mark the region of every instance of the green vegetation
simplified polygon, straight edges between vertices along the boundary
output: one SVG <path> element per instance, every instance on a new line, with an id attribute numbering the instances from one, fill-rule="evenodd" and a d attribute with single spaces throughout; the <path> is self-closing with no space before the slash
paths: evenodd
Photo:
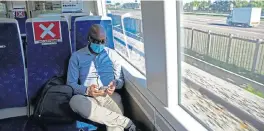
<path id="1" fill-rule="evenodd" d="M 246 90 L 262 98 L 264 98 L 264 94 L 262 92 L 258 91 L 255 89 L 254 89 L 249 83 L 245 89 Z"/>

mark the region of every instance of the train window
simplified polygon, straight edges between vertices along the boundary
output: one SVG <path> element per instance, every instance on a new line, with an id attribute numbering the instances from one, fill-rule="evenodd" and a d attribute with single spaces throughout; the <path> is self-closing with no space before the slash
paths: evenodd
<path id="1" fill-rule="evenodd" d="M 112 18 L 113 28 L 114 41 L 115 45 L 115 49 L 124 57 L 135 67 L 142 73 L 145 74 L 145 67 L 144 48 L 143 33 L 142 29 L 141 12 L 141 8 L 140 1 L 134 2 L 122 2 L 122 3 L 110 1 L 106 1 L 106 5 L 107 15 Z"/>
<path id="2" fill-rule="evenodd" d="M 248 130 L 253 131 L 260 130 L 264 130 L 264 47 L 263 38 L 264 34 L 263 30 L 264 24 L 263 19 L 264 12 L 263 1 L 224 1 L 219 0 L 215 1 L 185 1 L 182 6 L 181 21 L 181 45 L 182 49 L 181 72 L 182 77 L 181 82 L 180 105 L 197 120 L 206 127 L 211 130 L 229 130 L 244 131 Z"/>
<path id="3" fill-rule="evenodd" d="M 55 13 L 61 13 L 61 5 L 62 1 L 35 1 L 35 8 L 36 12 L 38 12 L 40 14 Z"/>
<path id="4" fill-rule="evenodd" d="M 0 3 L 0 18 L 6 17 L 6 8 L 4 3 Z"/>
<path id="5" fill-rule="evenodd" d="M 0 3 L 0 12 L 6 12 L 5 4 L 4 3 Z"/>

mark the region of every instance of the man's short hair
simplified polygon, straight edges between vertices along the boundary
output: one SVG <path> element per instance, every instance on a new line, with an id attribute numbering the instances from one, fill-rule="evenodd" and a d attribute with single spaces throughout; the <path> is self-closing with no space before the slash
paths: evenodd
<path id="1" fill-rule="evenodd" d="M 93 24 L 90 28 L 88 34 L 88 41 L 90 37 L 91 37 L 98 40 L 104 40 L 104 42 L 106 38 L 106 34 L 104 28 L 99 24 Z"/>

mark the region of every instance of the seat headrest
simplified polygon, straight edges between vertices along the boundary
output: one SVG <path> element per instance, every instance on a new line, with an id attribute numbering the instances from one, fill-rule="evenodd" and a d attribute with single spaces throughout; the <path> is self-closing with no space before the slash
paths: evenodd
<path id="1" fill-rule="evenodd" d="M 38 17 L 42 17 L 55 16 L 62 16 L 62 14 L 53 13 L 50 13 L 46 14 L 39 14 Z"/>
<path id="2" fill-rule="evenodd" d="M 67 21 L 66 18 L 57 16 L 58 17 L 54 16 L 49 16 L 45 17 L 40 17 L 27 19 L 26 23 L 27 22 L 36 22 L 51 21 Z"/>
<path id="3" fill-rule="evenodd" d="M 16 19 L 6 18 L 0 18 L 0 23 L 14 23 L 18 24 L 17 20 Z"/>
<path id="4" fill-rule="evenodd" d="M 80 17 L 76 18 L 76 21 L 80 21 L 91 20 L 111 20 L 111 18 L 106 16 L 82 16 L 84 17 Z"/>

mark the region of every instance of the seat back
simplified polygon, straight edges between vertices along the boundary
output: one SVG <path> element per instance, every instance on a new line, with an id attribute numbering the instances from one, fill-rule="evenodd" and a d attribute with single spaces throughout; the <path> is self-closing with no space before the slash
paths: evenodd
<path id="1" fill-rule="evenodd" d="M 0 19 L 0 109 L 18 107 L 27 107 L 26 82 L 25 65 L 23 48 L 18 23 L 15 19 L 1 18 Z"/>
<path id="2" fill-rule="evenodd" d="M 37 16 L 40 17 L 53 17 L 51 16 L 56 17 L 65 17 L 67 20 L 69 24 L 70 33 L 70 37 L 72 52 L 76 51 L 74 36 L 74 26 L 75 28 L 74 23 L 76 18 L 79 17 L 86 16 L 89 14 L 85 13 L 67 13 L 59 14 L 51 13 L 49 14 L 41 14 Z"/>
<path id="3" fill-rule="evenodd" d="M 65 18 L 68 23 L 70 23 L 69 20 L 69 14 L 64 14 L 52 13 L 49 13 L 45 14 L 39 14 L 38 17 L 41 18 L 49 18 L 54 17 L 61 18 Z M 67 25 L 70 26 L 70 24 Z"/>
<path id="4" fill-rule="evenodd" d="M 25 23 L 27 19 L 27 13 L 24 8 L 20 9 L 22 8 L 13 8 L 15 9 L 14 14 L 14 18 L 18 21 L 19 29 L 20 27 L 20 32 L 21 36 L 25 36 L 26 34 L 25 27 Z"/>
<path id="5" fill-rule="evenodd" d="M 71 38 L 72 52 L 76 51 L 76 49 L 75 44 L 76 46 L 74 34 L 75 27 L 74 22 L 75 24 L 75 19 L 79 17 L 86 16 L 88 16 L 88 14 L 84 13 L 72 13 L 70 16 L 70 21 L 69 19 L 70 23 L 71 26 L 70 27 L 70 32 L 71 36 L 70 34 Z"/>
<path id="6" fill-rule="evenodd" d="M 40 14 L 37 16 L 42 18 L 45 17 L 56 16 L 60 16 L 58 17 L 62 16 L 62 14 L 54 13 L 48 13 L 44 14 Z"/>
<path id="7" fill-rule="evenodd" d="M 65 18 L 57 17 L 45 17 L 43 18 L 36 18 L 28 19 L 26 23 L 26 31 L 28 47 L 27 48 L 27 52 L 28 74 L 28 95 L 30 100 L 36 96 L 38 90 L 42 87 L 44 83 L 52 77 L 56 75 L 60 76 L 62 75 L 66 75 L 68 62 L 71 54 L 71 48 L 69 34 L 68 23 Z M 45 29 L 46 31 L 42 30 Z"/>
<path id="8" fill-rule="evenodd" d="M 88 41 L 87 38 L 88 32 L 91 26 L 91 25 L 95 24 L 99 24 L 103 26 L 106 32 L 107 38 L 107 42 L 106 44 L 108 47 L 113 49 L 114 47 L 113 40 L 112 23 L 111 19 L 110 17 L 98 16 L 83 16 L 85 17 L 80 17 L 76 18 L 75 23 L 75 29 L 74 33 L 76 46 L 76 50 L 78 50 L 86 46 L 87 46 L 88 43 L 86 42 Z"/>

